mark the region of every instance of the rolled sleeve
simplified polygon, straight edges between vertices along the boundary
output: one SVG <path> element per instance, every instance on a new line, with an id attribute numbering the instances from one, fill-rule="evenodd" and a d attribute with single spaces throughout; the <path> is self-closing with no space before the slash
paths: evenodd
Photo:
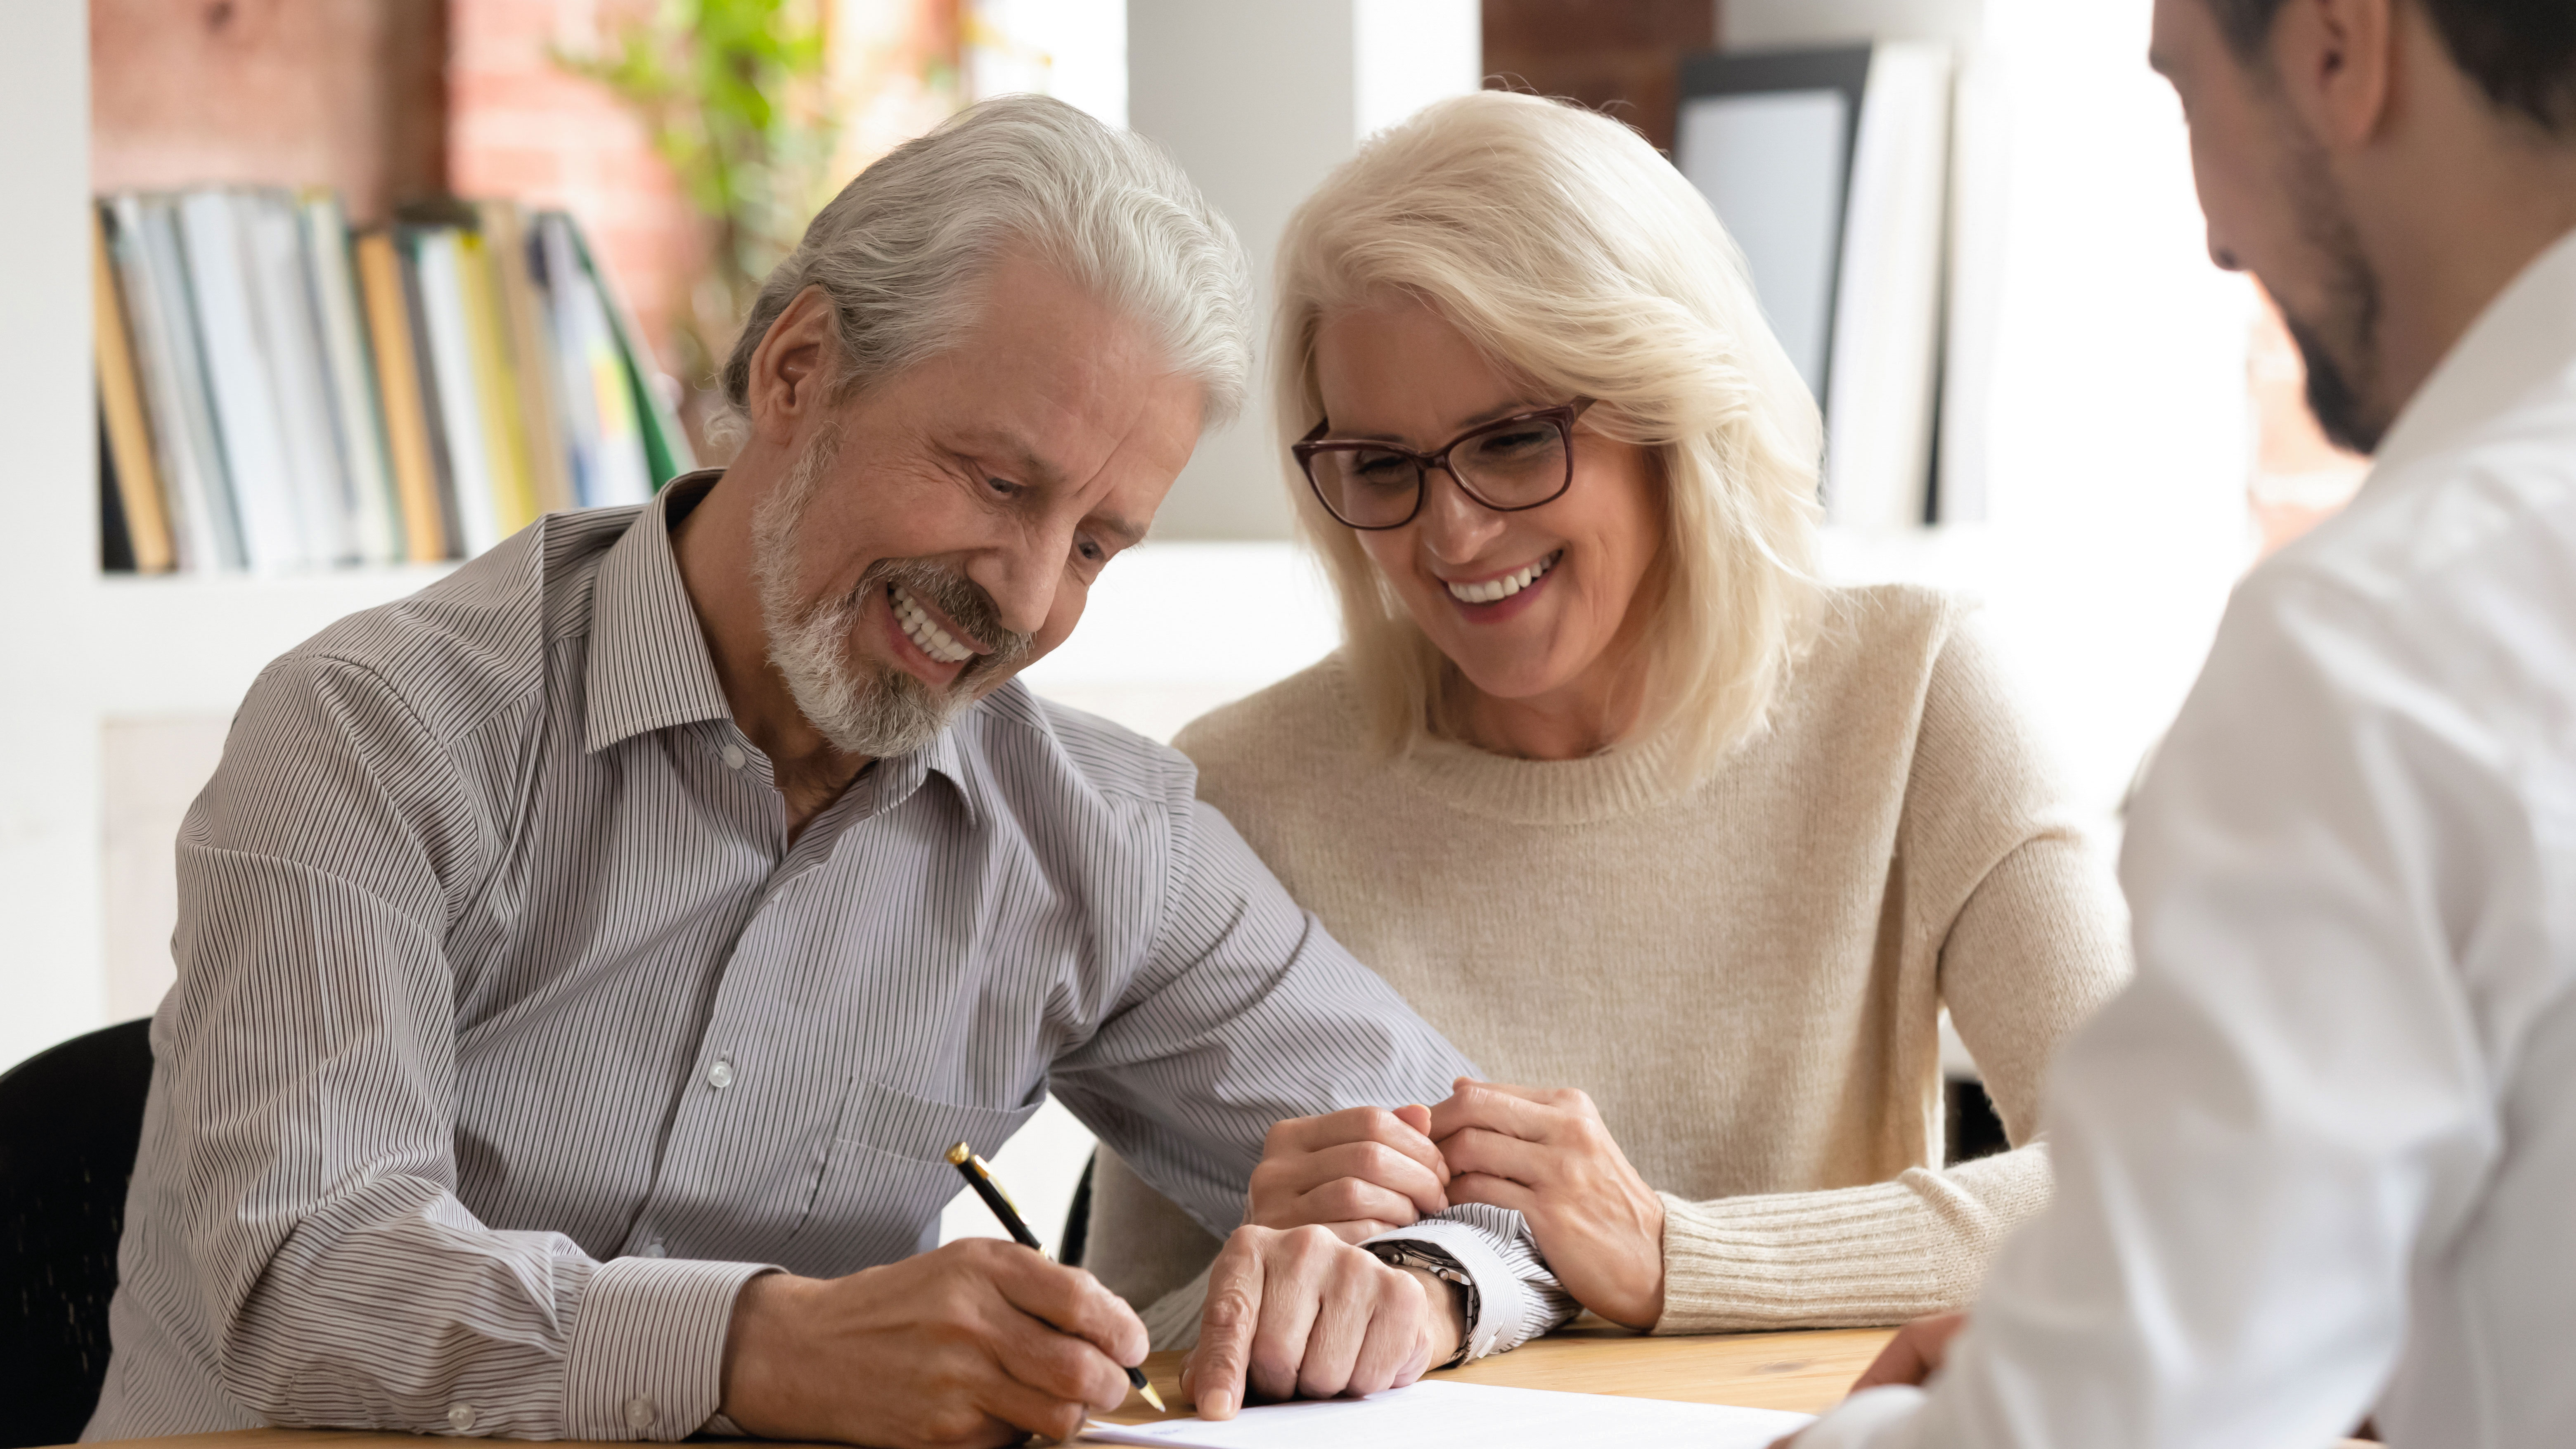
<path id="1" fill-rule="evenodd" d="M 566 1358 L 562 1421 L 564 1437 L 587 1440 L 676 1440 L 694 1435 L 715 1418 L 721 1402 L 723 1357 L 734 1301 L 749 1280 L 772 1269 L 762 1264 L 620 1257 L 602 1265 L 592 1277 L 575 1321 Z"/>

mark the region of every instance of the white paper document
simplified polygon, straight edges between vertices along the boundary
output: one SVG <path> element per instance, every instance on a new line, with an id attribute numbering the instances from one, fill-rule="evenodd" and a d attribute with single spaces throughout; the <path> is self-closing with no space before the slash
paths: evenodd
<path id="1" fill-rule="evenodd" d="M 1233 1421 L 1174 1420 L 1126 1427 L 1093 1422 L 1085 1435 L 1087 1441 L 1193 1449 L 1293 1449 L 1297 1446 L 1329 1446 L 1333 1449 L 1559 1449 L 1563 1446 L 1614 1442 L 1624 1446 L 1688 1445 L 1690 1449 L 1764 1449 L 1775 1440 L 1813 1421 L 1809 1415 L 1780 1411 L 1430 1380 L 1364 1398 L 1295 1402 L 1246 1408 Z"/>

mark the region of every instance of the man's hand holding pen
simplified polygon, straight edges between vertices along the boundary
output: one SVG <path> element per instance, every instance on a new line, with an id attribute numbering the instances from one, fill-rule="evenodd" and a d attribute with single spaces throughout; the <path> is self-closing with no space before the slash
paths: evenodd
<path id="1" fill-rule="evenodd" d="M 997 1445 L 1036 1433 L 1067 1440 L 1094 1411 L 1115 1410 L 1136 1386 L 1149 1339 L 1134 1310 L 1084 1271 L 1049 1261 L 980 1158 L 962 1143 L 949 1156 L 1017 1242 L 967 1238 L 902 1262 L 827 1281 L 774 1273 L 752 1280 L 736 1300 L 724 1363 L 722 1410 L 743 1430 L 765 1437 L 905 1446 Z M 1204 1417 L 1229 1418 L 1243 1403 L 1245 1385 L 1267 1396 L 1359 1394 L 1408 1383 L 1451 1353 L 1467 1329 L 1449 1287 L 1421 1270 L 1388 1266 L 1322 1227 L 1275 1231 L 1252 1224 L 1236 1234 L 1210 1271 L 1208 1317 L 1183 1374 Z"/>

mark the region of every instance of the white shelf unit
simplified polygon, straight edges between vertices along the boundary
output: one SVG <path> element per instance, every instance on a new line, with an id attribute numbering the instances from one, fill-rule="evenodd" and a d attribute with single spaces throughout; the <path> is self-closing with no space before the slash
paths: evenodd
<path id="1" fill-rule="evenodd" d="M 135 716 L 228 712 L 267 662 L 347 614 L 407 595 L 445 575 L 453 565 L 362 569 L 272 577 L 237 575 L 99 575 L 90 593 L 89 634 L 98 653 L 91 698 L 100 715 Z M 120 668 L 119 661 L 148 664 L 149 668 Z"/>

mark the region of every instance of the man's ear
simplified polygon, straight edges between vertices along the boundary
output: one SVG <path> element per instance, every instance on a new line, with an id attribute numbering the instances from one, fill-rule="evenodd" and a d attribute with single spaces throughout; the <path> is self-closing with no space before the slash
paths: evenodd
<path id="1" fill-rule="evenodd" d="M 2290 106 L 2314 137 L 2330 151 L 2357 150 L 2376 140 L 2392 119 L 2399 39 L 2395 0 L 2290 0 L 2276 17 L 2270 44 L 2275 71 Z"/>
<path id="2" fill-rule="evenodd" d="M 800 424 L 825 406 L 838 350 L 835 310 L 821 287 L 809 285 L 797 294 L 772 323 L 750 360 L 745 406 L 754 435 L 783 446 L 791 442 Z"/>

